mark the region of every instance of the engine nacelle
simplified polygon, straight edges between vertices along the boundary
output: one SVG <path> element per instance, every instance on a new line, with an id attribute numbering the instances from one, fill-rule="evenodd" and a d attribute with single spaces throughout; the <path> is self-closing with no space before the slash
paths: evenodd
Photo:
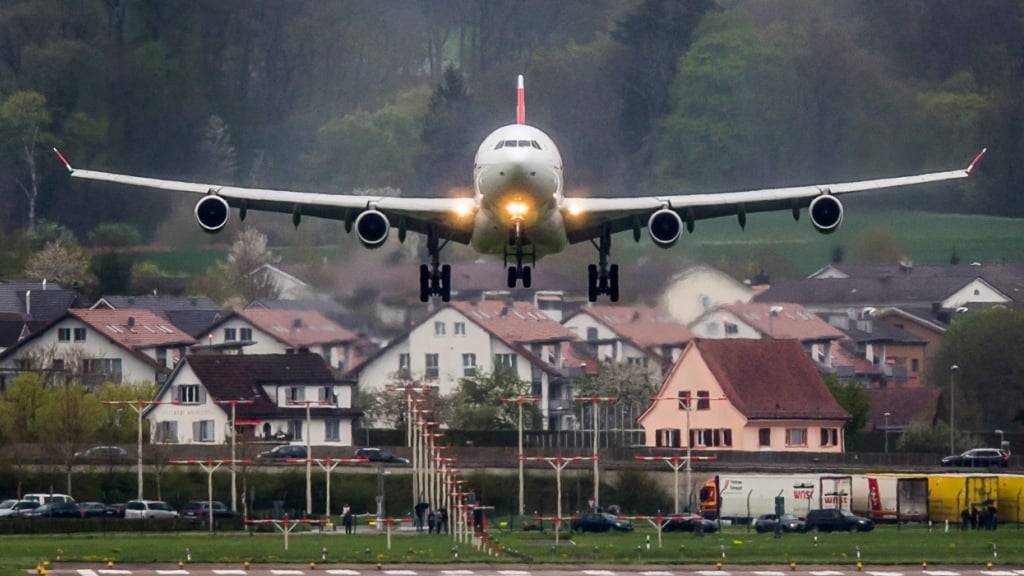
<path id="1" fill-rule="evenodd" d="M 390 223 L 386 215 L 379 211 L 372 209 L 363 212 L 359 214 L 354 223 L 357 235 L 361 243 L 367 248 L 374 249 L 382 246 L 389 236 L 390 228 Z"/>
<path id="2" fill-rule="evenodd" d="M 230 214 L 230 209 L 226 200 L 220 196 L 214 195 L 206 195 L 196 203 L 194 211 L 199 226 L 205 231 L 209 233 L 215 233 L 220 231 L 227 224 Z"/>
<path id="3" fill-rule="evenodd" d="M 662 209 L 653 213 L 650 217 L 648 223 L 648 230 L 651 238 L 655 244 L 661 247 L 666 248 L 673 246 L 677 241 L 681 235 L 683 227 L 683 222 L 679 215 L 675 211 L 668 209 Z"/>
<path id="4" fill-rule="evenodd" d="M 823 234 L 829 234 L 837 230 L 843 221 L 844 211 L 842 203 L 836 197 L 829 195 L 822 195 L 813 199 L 808 208 L 809 215 L 814 228 L 819 232 Z"/>

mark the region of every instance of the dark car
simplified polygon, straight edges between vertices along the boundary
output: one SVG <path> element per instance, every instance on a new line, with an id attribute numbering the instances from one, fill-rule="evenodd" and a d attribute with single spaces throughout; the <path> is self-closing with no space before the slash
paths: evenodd
<path id="1" fill-rule="evenodd" d="M 997 466 L 1008 467 L 1009 453 L 1003 450 L 997 449 L 979 448 L 969 450 L 959 455 L 947 456 L 941 460 L 941 466 L 980 467 Z"/>
<path id="2" fill-rule="evenodd" d="M 307 452 L 305 446 L 299 445 L 281 445 L 267 451 L 262 452 L 257 455 L 258 459 L 272 460 L 295 459 L 303 459 L 307 458 Z"/>
<path id="3" fill-rule="evenodd" d="M 24 512 L 23 518 L 81 518 L 82 514 L 77 504 L 70 502 L 53 502 L 48 504 L 44 504 L 32 510 Z"/>
<path id="4" fill-rule="evenodd" d="M 83 518 L 98 517 L 102 517 L 106 516 L 107 505 L 99 502 L 84 502 L 82 503 L 78 503 L 78 506 L 80 513 Z"/>
<path id="5" fill-rule="evenodd" d="M 674 516 L 663 526 L 663 531 L 670 532 L 674 531 L 681 532 L 694 532 L 699 531 L 703 533 L 712 533 L 718 531 L 718 523 L 695 514 L 691 515 Z"/>
<path id="6" fill-rule="evenodd" d="M 129 455 L 125 449 L 117 446 L 95 446 L 85 450 L 75 453 L 74 458 L 80 460 L 102 461 L 123 460 L 127 459 Z"/>
<path id="7" fill-rule="evenodd" d="M 784 532 L 802 532 L 806 531 L 806 524 L 805 520 L 791 514 L 784 514 L 780 516 L 775 514 L 765 514 L 758 517 L 754 522 L 754 528 L 759 533 L 774 532 L 779 525 Z"/>
<path id="8" fill-rule="evenodd" d="M 181 515 L 183 518 L 203 520 L 209 519 L 209 501 L 193 501 L 186 504 L 181 510 Z M 214 518 L 232 518 L 236 515 L 222 503 L 214 500 L 212 508 Z"/>
<path id="9" fill-rule="evenodd" d="M 611 530 L 620 531 L 633 531 L 633 525 L 631 521 L 620 519 L 613 515 L 606 513 L 593 512 L 583 514 L 573 519 L 571 525 L 571 529 L 576 532 L 606 532 Z"/>
<path id="10" fill-rule="evenodd" d="M 124 503 L 117 503 L 106 506 L 105 512 L 105 516 L 109 517 L 124 518 L 125 514 L 126 504 Z"/>
<path id="11" fill-rule="evenodd" d="M 389 452 L 378 448 L 371 448 L 361 448 L 355 451 L 355 458 L 363 458 L 373 462 L 399 464 L 410 464 L 407 458 L 396 456 Z"/>
<path id="12" fill-rule="evenodd" d="M 854 515 L 848 511 L 831 508 L 827 509 L 810 510 L 806 518 L 806 530 L 826 532 L 839 531 L 859 531 L 864 532 L 871 531 L 874 527 L 874 522 L 870 519 Z"/>

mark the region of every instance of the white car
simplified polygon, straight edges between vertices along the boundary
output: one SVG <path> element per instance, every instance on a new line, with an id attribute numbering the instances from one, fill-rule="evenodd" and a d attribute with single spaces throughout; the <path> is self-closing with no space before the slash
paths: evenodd
<path id="1" fill-rule="evenodd" d="M 7 500 L 0 504 L 0 518 L 20 517 L 25 513 L 40 506 L 40 502 L 24 500 Z"/>
<path id="2" fill-rule="evenodd" d="M 126 503 L 125 508 L 125 519 L 165 519 L 178 518 L 179 514 L 174 510 L 165 502 L 161 501 L 143 500 L 134 500 Z"/>
<path id="3" fill-rule="evenodd" d="M 75 499 L 70 496 L 65 494 L 51 493 L 33 493 L 31 494 L 27 494 L 22 498 L 25 500 L 41 504 L 60 503 L 75 503 Z"/>

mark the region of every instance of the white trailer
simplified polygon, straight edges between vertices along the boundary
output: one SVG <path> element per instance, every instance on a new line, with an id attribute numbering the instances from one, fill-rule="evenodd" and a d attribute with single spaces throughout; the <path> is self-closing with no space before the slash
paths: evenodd
<path id="1" fill-rule="evenodd" d="M 834 491 L 833 483 L 828 483 L 823 490 L 821 474 L 722 474 L 716 477 L 718 492 L 718 514 L 720 518 L 737 520 L 755 518 L 760 515 L 775 513 L 775 498 L 782 496 L 785 512 L 803 516 L 810 510 L 830 506 L 822 502 L 822 491 Z M 845 508 L 849 507 L 849 501 L 847 497 Z"/>

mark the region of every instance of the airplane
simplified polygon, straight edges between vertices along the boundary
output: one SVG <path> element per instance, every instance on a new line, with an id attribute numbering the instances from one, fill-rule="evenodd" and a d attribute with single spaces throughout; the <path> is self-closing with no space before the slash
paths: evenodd
<path id="1" fill-rule="evenodd" d="M 564 196 L 563 161 L 553 140 L 541 130 L 526 123 L 524 79 L 518 75 L 516 122 L 496 129 L 479 146 L 473 165 L 473 197 L 419 198 L 313 193 L 167 180 L 74 168 L 55 147 L 54 152 L 74 178 L 201 195 L 193 210 L 200 228 L 215 234 L 227 225 L 232 208 L 236 208 L 242 221 L 249 210 L 290 213 L 297 227 L 304 216 L 343 220 L 346 233 L 354 228 L 361 245 L 373 249 L 384 245 L 394 227 L 403 243 L 409 230 L 426 236 L 430 263 L 420 265 L 419 286 L 422 303 L 437 295 L 446 303 L 451 297 L 451 266 L 440 262 L 440 253 L 450 241 L 469 245 L 479 253 L 504 257 L 508 288 L 532 286 L 532 268 L 542 256 L 558 253 L 570 245 L 589 241 L 597 250 L 597 263 L 588 265 L 588 298 L 592 303 L 605 294 L 613 303 L 619 300 L 619 266 L 609 263 L 612 235 L 630 229 L 638 242 L 645 226 L 653 243 L 665 249 L 677 243 L 684 228 L 692 233 L 697 220 L 735 215 L 743 228 L 749 213 L 790 209 L 795 220 L 806 207 L 813 227 L 825 235 L 838 229 L 844 219 L 843 194 L 968 178 L 987 149 L 980 151 L 965 169 L 859 181 L 716 193 L 601 198 Z"/>

